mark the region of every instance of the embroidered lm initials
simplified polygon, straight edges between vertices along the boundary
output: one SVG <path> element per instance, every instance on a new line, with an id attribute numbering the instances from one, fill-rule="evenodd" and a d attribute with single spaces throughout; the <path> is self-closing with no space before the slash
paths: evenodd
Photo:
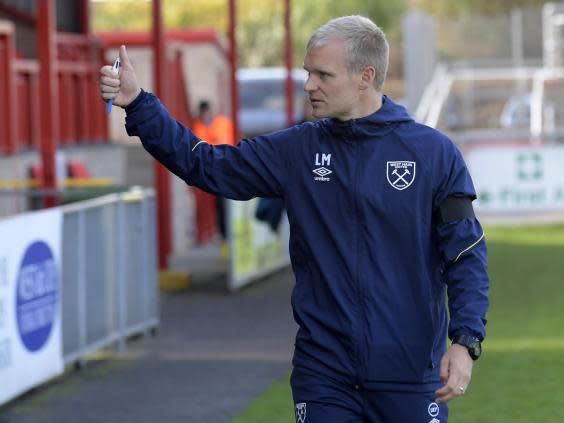
<path id="1" fill-rule="evenodd" d="M 315 165 L 318 166 L 330 166 L 331 156 L 331 154 L 320 153 L 316 153 L 315 161 Z M 320 160 L 321 157 L 321 162 Z"/>

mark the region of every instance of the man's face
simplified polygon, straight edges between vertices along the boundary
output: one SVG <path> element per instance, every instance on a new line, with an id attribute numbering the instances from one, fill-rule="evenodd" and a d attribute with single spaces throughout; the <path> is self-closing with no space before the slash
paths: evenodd
<path id="1" fill-rule="evenodd" d="M 346 67 L 344 42 L 340 40 L 335 40 L 312 50 L 306 54 L 304 61 L 304 68 L 309 75 L 304 88 L 307 93 L 313 109 L 313 117 L 318 118 L 324 118 L 328 117 L 346 120 L 353 118 L 359 105 L 361 74 L 350 74 Z"/>

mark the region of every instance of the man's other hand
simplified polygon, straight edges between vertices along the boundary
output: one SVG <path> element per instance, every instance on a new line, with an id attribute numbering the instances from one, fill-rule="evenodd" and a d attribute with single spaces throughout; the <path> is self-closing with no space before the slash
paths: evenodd
<path id="1" fill-rule="evenodd" d="M 466 347 L 453 343 L 444 355 L 440 364 L 440 377 L 444 386 L 440 389 L 436 391 L 437 398 L 436 399 L 438 403 L 445 403 L 466 393 L 470 382 L 472 372 L 473 362 Z"/>

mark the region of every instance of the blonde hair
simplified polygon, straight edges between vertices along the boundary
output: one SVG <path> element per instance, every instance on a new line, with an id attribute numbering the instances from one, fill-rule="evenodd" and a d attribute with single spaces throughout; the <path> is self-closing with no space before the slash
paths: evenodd
<path id="1" fill-rule="evenodd" d="M 377 90 L 381 91 L 387 72 L 389 60 L 389 45 L 384 32 L 370 19 L 359 15 L 340 17 L 332 20 L 323 25 L 313 33 L 307 45 L 307 53 L 311 50 L 324 45 L 331 41 L 339 39 L 343 40 L 345 45 L 346 65 L 349 72 L 354 73 L 362 72 L 368 66 L 374 67 L 376 72 L 374 86 Z"/>

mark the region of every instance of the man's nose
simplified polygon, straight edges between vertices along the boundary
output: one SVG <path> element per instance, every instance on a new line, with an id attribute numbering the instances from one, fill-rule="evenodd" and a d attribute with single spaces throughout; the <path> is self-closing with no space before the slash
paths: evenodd
<path id="1" fill-rule="evenodd" d="M 317 89 L 317 85 L 312 77 L 313 76 L 308 76 L 308 77 L 304 86 L 304 91 L 309 92 L 307 93 L 315 91 Z"/>

